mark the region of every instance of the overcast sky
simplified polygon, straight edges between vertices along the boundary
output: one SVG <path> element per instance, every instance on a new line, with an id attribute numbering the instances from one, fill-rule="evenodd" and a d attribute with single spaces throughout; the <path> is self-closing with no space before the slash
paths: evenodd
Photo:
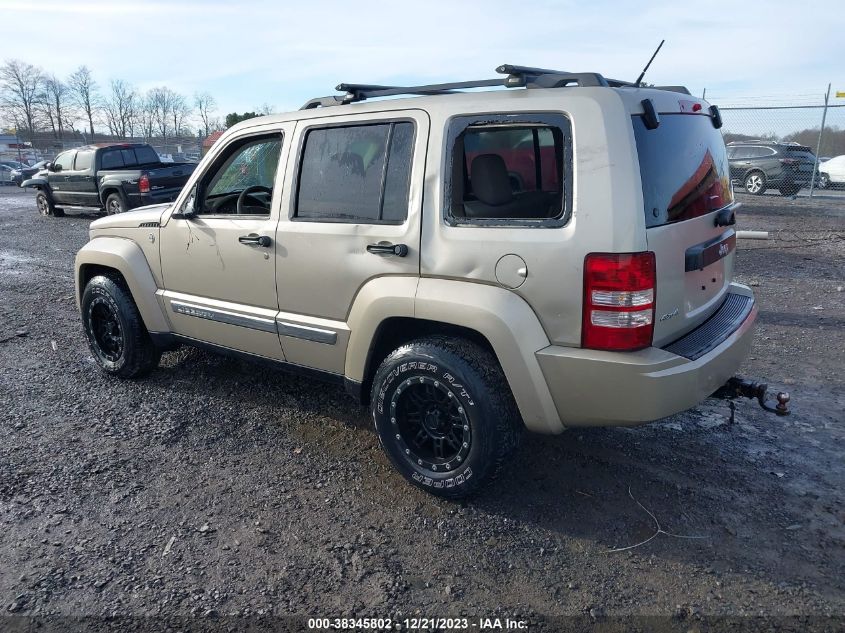
<path id="1" fill-rule="evenodd" d="M 709 2 L 658 1 L 461 1 L 377 2 L 367 0 L 287 2 L 170 0 L 166 2 L 0 0 L 0 60 L 17 57 L 63 77 L 80 65 L 89 65 L 101 87 L 114 78 L 126 79 L 141 90 L 164 85 L 189 96 L 196 91 L 212 92 L 219 104 L 218 113 L 251 110 L 267 102 L 277 111 L 297 108 L 310 97 L 330 94 L 339 81 L 382 83 L 427 82 L 491 77 L 495 66 L 504 62 L 576 71 L 598 71 L 610 77 L 634 80 L 662 37 L 668 40 L 646 78 L 652 83 L 685 84 L 697 95 L 706 87 L 708 98 L 752 101 L 796 94 L 803 102 L 822 94 L 828 82 L 845 91 L 845 11 L 842 0 Z"/>

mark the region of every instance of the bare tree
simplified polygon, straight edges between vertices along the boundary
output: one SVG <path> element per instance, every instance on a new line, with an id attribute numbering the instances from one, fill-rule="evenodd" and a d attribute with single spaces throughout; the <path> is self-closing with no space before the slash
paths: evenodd
<path id="1" fill-rule="evenodd" d="M 268 115 L 273 113 L 274 107 L 269 104 L 265 102 L 258 108 L 257 113 L 260 116 Z"/>
<path id="2" fill-rule="evenodd" d="M 185 131 L 185 121 L 191 114 L 192 110 L 188 104 L 184 96 L 178 93 L 172 93 L 170 108 L 170 114 L 173 124 L 173 131 L 174 135 L 178 135 Z"/>
<path id="3" fill-rule="evenodd" d="M 110 81 L 110 95 L 104 100 L 103 109 L 111 134 L 124 138 L 131 135 L 135 114 L 137 95 L 134 89 L 127 82 L 118 79 Z"/>
<path id="4" fill-rule="evenodd" d="M 42 91 L 43 79 L 43 72 L 37 67 L 19 60 L 13 59 L 5 62 L 0 68 L 0 104 L 18 124 L 23 123 L 28 131 L 31 142 L 37 123 L 37 116 L 39 112 L 39 97 Z"/>
<path id="5" fill-rule="evenodd" d="M 83 65 L 78 68 L 68 79 L 68 85 L 70 92 L 71 98 L 87 119 L 89 125 L 90 137 L 89 142 L 94 140 L 94 122 L 95 116 L 99 113 L 101 106 L 97 85 L 89 68 Z"/>
<path id="6" fill-rule="evenodd" d="M 171 130 L 170 124 L 171 120 L 171 112 L 174 94 L 169 88 L 166 87 L 152 88 L 148 93 L 149 106 L 151 110 L 152 119 L 157 130 L 160 134 L 162 138 L 162 143 L 166 144 L 168 134 Z"/>
<path id="7" fill-rule="evenodd" d="M 68 93 L 68 87 L 54 75 L 50 75 L 43 78 L 43 91 L 39 96 L 40 106 L 50 125 L 55 138 L 59 140 L 63 138 L 64 129 L 71 118 L 67 101 Z"/>
<path id="8" fill-rule="evenodd" d="M 154 134 L 156 121 L 155 116 L 155 104 L 152 92 L 152 89 L 142 97 L 139 97 L 134 119 L 136 123 L 140 128 L 145 140 L 149 141 Z"/>
<path id="9" fill-rule="evenodd" d="M 204 135 L 206 137 L 212 132 L 212 114 L 216 109 L 216 101 L 212 95 L 207 92 L 194 94 L 194 104 L 202 123 Z"/>

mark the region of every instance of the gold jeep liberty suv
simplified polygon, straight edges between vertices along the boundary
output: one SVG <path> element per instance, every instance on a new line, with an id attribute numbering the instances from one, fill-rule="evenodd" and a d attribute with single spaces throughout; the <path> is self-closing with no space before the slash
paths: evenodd
<path id="1" fill-rule="evenodd" d="M 340 385 L 370 409 L 381 444 L 398 471 L 412 483 L 436 495 L 457 498 L 476 491 L 508 462 L 523 430 L 553 434 L 578 425 L 638 425 L 692 408 L 730 379 L 749 351 L 757 309 L 750 289 L 732 281 L 735 255 L 734 202 L 719 110 L 679 87 L 647 88 L 590 74 L 502 65 L 502 78 L 415 87 L 339 85 L 340 95 L 311 100 L 300 111 L 251 119 L 228 129 L 202 161 L 175 201 L 106 217 L 91 223 L 90 240 L 77 254 L 75 276 L 81 316 L 93 356 L 105 372 L 130 379 L 155 369 L 161 352 L 186 343 L 263 361 Z"/>

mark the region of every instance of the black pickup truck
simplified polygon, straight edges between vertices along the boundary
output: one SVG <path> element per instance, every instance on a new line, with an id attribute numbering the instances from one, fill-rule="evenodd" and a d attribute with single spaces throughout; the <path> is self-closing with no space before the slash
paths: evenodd
<path id="1" fill-rule="evenodd" d="M 96 208 L 105 211 L 109 214 L 120 213 L 132 208 L 174 200 L 196 167 L 194 163 L 162 163 L 156 151 L 150 145 L 139 143 L 102 143 L 77 148 L 59 154 L 46 169 L 21 183 L 21 187 L 32 187 L 38 190 L 36 201 L 39 212 L 43 215 L 63 216 L 65 207 Z"/>

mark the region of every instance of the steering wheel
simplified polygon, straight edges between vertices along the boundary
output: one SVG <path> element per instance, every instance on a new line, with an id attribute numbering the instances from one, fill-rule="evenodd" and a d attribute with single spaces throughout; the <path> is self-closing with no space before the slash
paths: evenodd
<path id="1" fill-rule="evenodd" d="M 261 185 L 253 185 L 244 189 L 239 195 L 237 200 L 236 211 L 237 214 L 244 214 L 243 208 L 245 199 L 249 194 L 260 191 L 272 194 L 272 189 Z"/>

